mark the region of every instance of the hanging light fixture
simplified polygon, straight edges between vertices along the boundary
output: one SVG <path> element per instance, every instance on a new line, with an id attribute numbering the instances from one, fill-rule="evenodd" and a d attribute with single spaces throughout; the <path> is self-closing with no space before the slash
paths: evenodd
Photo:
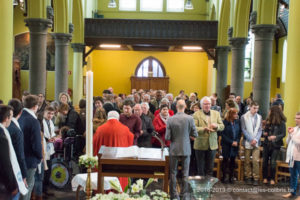
<path id="1" fill-rule="evenodd" d="M 18 0 L 13 0 L 13 6 L 19 5 L 18 4 Z"/>
<path id="2" fill-rule="evenodd" d="M 187 0 L 185 6 L 186 11 L 187 10 L 191 10 L 194 9 L 192 2 L 192 0 Z"/>
<path id="3" fill-rule="evenodd" d="M 116 8 L 117 7 L 116 2 L 115 0 L 110 0 L 108 4 L 108 8 Z"/>

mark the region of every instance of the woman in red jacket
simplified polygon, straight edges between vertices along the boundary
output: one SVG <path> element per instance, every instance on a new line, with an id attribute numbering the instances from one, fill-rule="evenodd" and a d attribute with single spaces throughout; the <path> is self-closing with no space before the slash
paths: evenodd
<path id="1" fill-rule="evenodd" d="M 159 133 L 159 134 L 165 145 L 166 146 L 170 147 L 170 141 L 165 141 L 165 136 L 167 121 L 170 115 L 169 114 L 169 110 L 168 105 L 163 104 L 163 105 L 160 106 L 160 111 L 159 115 L 156 116 L 153 121 L 153 125 L 155 129 L 156 132 Z M 161 147 L 161 145 L 159 141 L 156 138 L 152 137 L 152 141 L 153 147 Z"/>
<path id="2" fill-rule="evenodd" d="M 174 115 L 174 111 L 170 109 L 170 103 L 168 99 L 167 98 L 163 98 L 160 103 L 160 107 L 162 105 L 167 105 L 168 106 L 168 110 L 169 116 L 173 116 Z M 155 118 L 158 114 L 159 115 L 161 109 L 159 109 L 155 111 L 154 114 Z"/>

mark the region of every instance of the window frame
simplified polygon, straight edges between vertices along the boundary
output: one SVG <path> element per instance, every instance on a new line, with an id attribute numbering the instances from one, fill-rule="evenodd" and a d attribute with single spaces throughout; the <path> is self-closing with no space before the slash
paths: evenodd
<path id="1" fill-rule="evenodd" d="M 139 4 L 140 4 L 139 8 L 140 12 L 163 12 L 164 10 L 164 0 L 158 0 L 161 1 L 161 10 L 142 10 L 142 2 L 143 0 L 138 0 L 140 1 Z M 146 0 L 144 0 L 145 2 Z M 148 0 L 146 1 L 150 1 Z"/>
<path id="2" fill-rule="evenodd" d="M 168 5 L 171 4 L 172 0 L 166 0 L 166 12 L 170 12 L 181 13 L 185 11 L 185 7 L 184 9 L 185 3 L 184 5 L 185 1 L 183 0 L 179 0 L 183 2 L 183 5 L 182 10 L 168 10 Z"/>
<path id="3" fill-rule="evenodd" d="M 249 34 L 248 40 L 249 39 L 248 43 L 245 48 L 245 52 L 244 63 L 245 63 L 244 68 L 244 82 L 252 82 L 254 69 L 253 70 L 254 66 L 253 60 L 254 56 L 254 43 L 255 39 L 254 36 L 255 36 L 251 31 L 250 29 Z M 250 78 L 245 78 L 246 64 L 246 60 L 249 60 L 250 62 Z M 250 53 L 250 57 L 248 57 L 246 56 L 247 46 L 249 50 L 249 45 L 251 45 Z"/>
<path id="4" fill-rule="evenodd" d="M 135 76 L 139 78 L 162 78 L 166 77 L 166 72 L 164 67 L 162 63 L 157 59 L 154 57 L 150 56 L 143 59 L 143 60 L 139 62 L 135 70 Z M 156 76 L 154 76 L 154 73 L 152 77 L 148 76 L 138 76 L 138 72 L 140 68 L 146 60 L 149 60 L 148 69 L 148 75 L 150 70 L 151 71 L 153 72 L 153 67 L 151 70 L 152 64 L 152 62 L 155 61 L 158 63 L 161 68 L 163 75 L 162 77 Z"/>
<path id="5" fill-rule="evenodd" d="M 119 11 L 124 11 L 125 12 L 130 11 L 128 12 L 133 11 L 131 12 L 137 11 L 137 1 L 139 0 L 134 0 L 135 2 L 135 8 L 131 10 L 129 9 L 121 9 L 121 5 L 120 7 L 121 3 L 120 2 L 123 0 L 119 0 L 118 4 L 119 3 Z"/>

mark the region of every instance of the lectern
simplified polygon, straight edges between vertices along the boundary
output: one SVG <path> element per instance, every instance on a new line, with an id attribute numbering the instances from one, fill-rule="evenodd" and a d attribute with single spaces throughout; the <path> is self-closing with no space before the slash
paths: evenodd
<path id="1" fill-rule="evenodd" d="M 105 176 L 127 177 L 138 178 L 159 178 L 163 179 L 163 190 L 168 193 L 169 166 L 169 157 L 166 152 L 162 157 L 158 158 L 152 158 L 146 159 L 148 158 L 134 157 L 118 157 L 118 147 L 108 147 L 102 148 L 102 146 L 98 154 L 98 193 L 104 193 L 103 185 Z M 160 149 L 146 148 L 142 148 L 143 152 L 147 155 L 147 151 L 152 153 L 157 151 L 158 155 L 162 154 Z M 122 151 L 126 151 L 126 148 L 122 147 Z"/>

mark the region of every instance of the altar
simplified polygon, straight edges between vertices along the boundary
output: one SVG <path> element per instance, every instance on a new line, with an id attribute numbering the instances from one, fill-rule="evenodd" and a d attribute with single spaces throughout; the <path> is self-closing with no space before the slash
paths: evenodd
<path id="1" fill-rule="evenodd" d="M 118 157 L 118 147 L 107 147 L 101 148 L 98 155 L 98 192 L 104 193 L 104 177 L 108 176 L 117 177 L 145 178 L 159 178 L 163 179 L 163 190 L 168 193 L 169 166 L 169 157 L 167 151 L 163 152 L 159 159 L 157 158 L 149 158 L 151 159 L 136 157 Z M 150 151 L 155 152 L 155 150 L 158 154 L 162 153 L 160 149 L 147 148 L 143 148 L 143 151 Z M 122 151 L 126 152 L 126 148 L 122 148 Z"/>

